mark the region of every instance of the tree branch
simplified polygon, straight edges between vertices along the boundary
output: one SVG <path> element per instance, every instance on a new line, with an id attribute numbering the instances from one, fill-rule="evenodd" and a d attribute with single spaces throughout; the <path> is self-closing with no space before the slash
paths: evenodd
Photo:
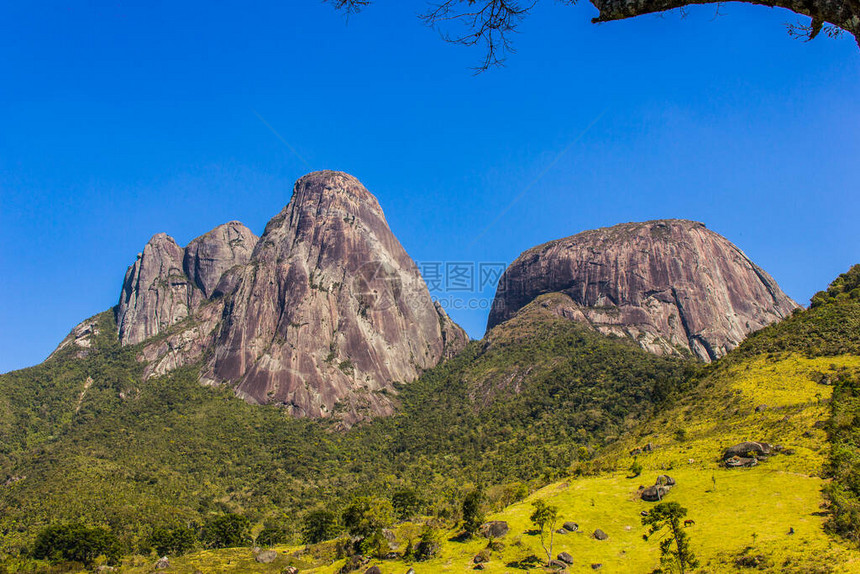
<path id="1" fill-rule="evenodd" d="M 438 31 L 446 41 L 469 46 L 481 44 L 485 47 L 485 57 L 475 71 L 479 72 L 504 64 L 507 54 L 514 51 L 510 36 L 516 32 L 518 26 L 539 0 L 487 0 L 444 0 L 422 16 L 425 23 Z M 828 37 L 836 37 L 843 31 L 852 34 L 860 46 L 860 0 L 738 0 L 749 4 L 784 8 L 812 19 L 810 25 L 792 24 L 788 26 L 790 35 L 812 41 L 822 30 Z M 596 23 L 631 18 L 642 15 L 669 11 L 679 9 L 685 15 L 684 8 L 692 5 L 717 4 L 717 13 L 725 0 L 589 0 L 600 12 L 592 21 Z M 323 0 L 348 14 L 357 13 L 373 0 Z M 577 0 L 556 0 L 565 4 L 574 4 Z"/>

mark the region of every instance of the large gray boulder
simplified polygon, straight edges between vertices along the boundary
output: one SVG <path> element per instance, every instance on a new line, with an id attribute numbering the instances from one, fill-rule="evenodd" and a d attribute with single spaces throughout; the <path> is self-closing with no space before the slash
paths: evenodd
<path id="1" fill-rule="evenodd" d="M 641 498 L 643 501 L 654 502 L 659 502 L 667 495 L 670 489 L 667 486 L 655 485 L 645 488 L 641 493 Z"/>
<path id="2" fill-rule="evenodd" d="M 767 456 L 773 453 L 773 446 L 767 443 L 752 441 L 746 441 L 728 448 L 724 452 L 722 458 L 725 461 L 734 457 L 746 457 L 753 456 L 758 457 L 763 456 Z"/>
<path id="3" fill-rule="evenodd" d="M 507 521 L 490 521 L 481 525 L 478 531 L 481 536 L 488 538 L 499 538 L 505 536 L 509 531 L 509 527 Z"/>
<path id="4" fill-rule="evenodd" d="M 568 565 L 572 565 L 574 561 L 572 555 L 566 552 L 562 552 L 558 554 L 557 559 L 562 562 L 566 563 Z"/>

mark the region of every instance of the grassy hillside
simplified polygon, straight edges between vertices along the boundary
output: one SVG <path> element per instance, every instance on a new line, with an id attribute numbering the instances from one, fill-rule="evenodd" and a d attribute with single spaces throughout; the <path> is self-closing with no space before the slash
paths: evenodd
<path id="1" fill-rule="evenodd" d="M 668 473 L 678 482 L 665 499 L 682 504 L 696 524 L 687 529 L 703 572 L 738 572 L 738 559 L 751 556 L 761 564 L 756 571 L 811 573 L 860 571 L 860 553 L 851 543 L 834 538 L 825 531 L 827 512 L 822 490 L 828 481 L 821 476 L 830 452 L 826 431 L 815 423 L 829 419 L 833 386 L 819 384 L 819 375 L 834 376 L 842 369 L 860 369 L 860 356 L 847 356 L 809 359 L 794 354 L 778 358 L 756 357 L 709 375 L 694 393 L 627 436 L 571 476 L 534 492 L 530 497 L 487 517 L 507 521 L 511 528 L 500 550 L 491 552 L 485 572 L 516 572 L 522 566 L 538 572 L 538 563 L 527 558 L 545 556 L 529 519 L 533 500 L 540 498 L 561 508 L 560 521 L 572 520 L 580 525 L 579 533 L 555 536 L 554 553 L 568 551 L 576 560 L 570 572 L 591 571 L 591 564 L 602 564 L 605 572 L 646 573 L 659 567 L 659 553 L 656 541 L 644 541 L 640 513 L 655 506 L 638 498 L 638 486 L 652 484 L 658 475 Z M 255 564 L 248 548 L 193 554 L 173 560 L 175 571 L 191 574 L 199 567 L 208 572 L 275 572 L 270 566 Z M 472 559 L 488 545 L 486 539 L 456 541 L 457 529 L 448 530 L 439 558 L 411 564 L 417 572 L 462 572 L 471 568 Z M 779 454 L 751 469 L 724 469 L 717 461 L 725 447 L 745 440 L 765 440 L 794 450 L 794 454 Z M 281 566 L 301 560 L 309 572 L 334 573 L 345 561 L 314 567 L 314 559 L 294 547 L 278 547 Z M 655 446 L 653 452 L 636 457 L 644 468 L 640 477 L 631 477 L 627 469 L 634 460 L 628 451 L 649 441 Z M 410 566 L 405 561 L 376 561 L 383 573 L 402 574 Z M 597 527 L 609 534 L 609 540 L 599 542 L 590 535 Z M 150 561 L 128 572 L 144 572 Z M 768 408 L 756 413 L 755 407 L 766 404 Z"/>

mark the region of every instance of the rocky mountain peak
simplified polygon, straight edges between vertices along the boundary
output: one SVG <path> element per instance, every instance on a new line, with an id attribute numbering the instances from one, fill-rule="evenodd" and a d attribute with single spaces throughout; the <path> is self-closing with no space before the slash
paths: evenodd
<path id="1" fill-rule="evenodd" d="M 156 234 L 128 271 L 116 312 L 122 344 L 142 343 L 140 358 L 146 362 L 144 376 L 160 375 L 198 360 L 211 350 L 201 376 L 202 383 L 231 385 L 238 395 L 253 403 L 278 403 L 297 416 L 336 417 L 348 424 L 367 417 L 391 412 L 394 382 L 407 382 L 464 347 L 469 338 L 432 300 L 417 267 L 390 230 L 378 201 L 356 178 L 341 172 L 319 171 L 297 180 L 290 202 L 267 225 L 260 239 L 238 221 L 225 224 L 190 242 L 184 250 L 168 235 Z"/>
<path id="2" fill-rule="evenodd" d="M 705 361 L 717 359 L 739 344 L 749 333 L 787 316 L 797 305 L 782 292 L 774 280 L 728 240 L 695 221 L 671 219 L 624 224 L 584 232 L 535 247 L 524 252 L 510 265 L 501 278 L 488 323 L 488 329 L 511 318 L 523 307 L 544 293 L 566 294 L 562 315 L 588 324 L 602 333 L 631 337 L 647 350 L 661 354 L 681 354 L 688 351 Z"/>
<path id="3" fill-rule="evenodd" d="M 394 382 L 412 380 L 423 370 L 436 364 L 456 345 L 463 345 L 466 339 L 462 330 L 437 312 L 417 267 L 391 232 L 376 198 L 354 177 L 340 172 L 326 171 L 309 174 L 297 181 L 290 203 L 270 221 L 237 285 L 225 313 L 225 322 L 215 345 L 215 354 L 206 377 L 215 382 L 229 381 L 247 401 L 280 403 L 302 416 L 339 416 L 348 423 L 369 415 L 391 412 L 389 393 Z"/>
<path id="4" fill-rule="evenodd" d="M 127 271 L 116 313 L 121 344 L 137 344 L 164 331 L 173 325 L 193 315 L 199 306 L 212 292 L 226 270 L 236 265 L 245 265 L 258 238 L 241 223 L 235 221 L 220 226 L 190 242 L 187 248 L 180 247 L 173 238 L 162 232 L 152 237 Z"/>
<path id="5" fill-rule="evenodd" d="M 245 226 L 237 221 L 232 221 L 217 227 L 211 231 L 191 241 L 184 250 L 183 267 L 185 273 L 204 294 L 206 298 L 211 297 L 224 272 L 237 265 L 244 265 L 248 261 L 259 238 Z"/>

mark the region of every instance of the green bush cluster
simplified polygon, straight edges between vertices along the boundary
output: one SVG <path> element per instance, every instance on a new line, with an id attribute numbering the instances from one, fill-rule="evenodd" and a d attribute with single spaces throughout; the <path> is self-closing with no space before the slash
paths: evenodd
<path id="1" fill-rule="evenodd" d="M 122 547 L 118 539 L 108 529 L 101 527 L 90 527 L 77 523 L 52 525 L 42 530 L 37 536 L 33 545 L 32 554 L 34 558 L 58 562 L 64 561 L 80 563 L 88 568 L 92 566 L 96 559 L 103 556 L 110 565 L 116 563 L 122 555 Z"/>

